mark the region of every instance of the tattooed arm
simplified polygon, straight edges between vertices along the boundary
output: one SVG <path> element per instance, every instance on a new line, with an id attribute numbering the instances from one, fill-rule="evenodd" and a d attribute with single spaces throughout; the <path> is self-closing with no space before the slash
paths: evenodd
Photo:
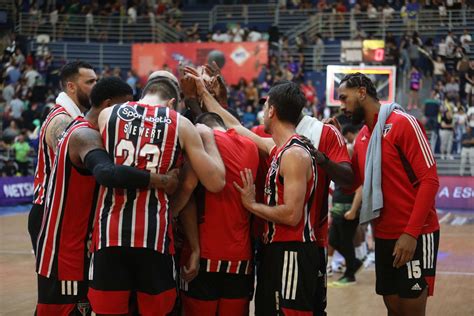
<path id="1" fill-rule="evenodd" d="M 46 143 L 51 149 L 56 150 L 59 141 L 63 133 L 67 126 L 71 123 L 73 119 L 68 115 L 64 114 L 60 114 L 53 118 L 49 124 L 46 130 Z"/>

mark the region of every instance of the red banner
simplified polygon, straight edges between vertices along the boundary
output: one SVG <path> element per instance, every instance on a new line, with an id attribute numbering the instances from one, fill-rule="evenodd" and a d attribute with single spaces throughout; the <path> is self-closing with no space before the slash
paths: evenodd
<path id="1" fill-rule="evenodd" d="M 436 199 L 436 206 L 438 209 L 451 210 L 467 210 L 474 211 L 474 177 L 448 176 L 439 176 L 440 186 Z"/>
<path id="2" fill-rule="evenodd" d="M 179 64 L 185 65 L 203 65 L 209 62 L 209 60 L 215 60 L 221 68 L 222 73 L 227 83 L 232 84 L 236 84 L 240 78 L 251 80 L 257 77 L 259 72 L 260 66 L 267 63 L 267 42 L 216 43 L 208 42 L 204 43 L 172 43 L 150 44 L 134 44 L 132 47 L 132 67 L 141 78 L 146 77 L 152 72 L 159 69 L 163 69 L 166 64 L 177 76 Z"/>

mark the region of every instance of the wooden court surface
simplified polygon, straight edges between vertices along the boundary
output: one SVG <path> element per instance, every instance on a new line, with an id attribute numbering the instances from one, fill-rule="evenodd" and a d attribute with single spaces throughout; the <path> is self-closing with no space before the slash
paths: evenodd
<path id="1" fill-rule="evenodd" d="M 435 296 L 429 299 L 428 304 L 427 315 L 453 316 L 462 315 L 474 315 L 474 225 L 454 226 L 443 225 L 441 231 L 441 238 L 436 281 Z M 34 268 L 34 258 L 30 249 L 30 242 L 27 230 L 27 214 L 0 216 L 0 315 L 11 316 L 33 315 L 36 298 L 36 276 Z M 370 316 L 387 315 L 381 298 L 375 294 L 375 279 L 373 266 L 358 273 L 356 285 L 344 288 L 328 289 L 328 315 L 351 315 Z M 330 281 L 335 279 L 340 275 L 336 274 Z"/>

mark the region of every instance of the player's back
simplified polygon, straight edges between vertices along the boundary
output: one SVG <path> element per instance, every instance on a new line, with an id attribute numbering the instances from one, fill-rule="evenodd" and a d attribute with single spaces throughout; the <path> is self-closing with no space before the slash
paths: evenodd
<path id="1" fill-rule="evenodd" d="M 114 106 L 103 130 L 102 135 L 105 147 L 114 163 L 134 167 L 156 173 L 164 174 L 176 166 L 181 151 L 178 135 L 178 130 L 180 115 L 175 111 L 163 106 L 153 106 L 132 102 L 128 102 L 123 104 Z M 168 200 L 167 194 L 162 190 L 148 189 L 132 190 L 116 189 L 101 187 L 99 195 L 98 214 L 99 224 L 94 234 L 96 249 L 114 246 L 137 247 L 150 248 L 163 253 L 168 253 L 173 251 Z"/>
<path id="2" fill-rule="evenodd" d="M 217 193 L 205 192 L 204 210 L 200 218 L 201 222 L 199 226 L 201 246 L 201 257 L 216 260 L 236 261 L 249 260 L 251 256 L 250 229 L 250 213 L 242 206 L 240 194 L 233 186 L 233 182 L 241 182 L 240 171 L 246 168 L 251 169 L 255 178 L 258 166 L 258 150 L 255 144 L 249 139 L 236 133 L 232 128 L 226 132 L 214 131 L 215 140 L 226 169 L 226 184 L 223 190 Z"/>

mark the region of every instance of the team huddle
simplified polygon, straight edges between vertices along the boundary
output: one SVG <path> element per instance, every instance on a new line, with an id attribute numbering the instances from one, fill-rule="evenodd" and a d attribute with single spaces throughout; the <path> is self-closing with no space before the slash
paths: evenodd
<path id="1" fill-rule="evenodd" d="M 64 65 L 60 76 L 63 90 L 42 125 L 34 187 L 35 195 L 28 226 L 35 252 L 38 281 L 37 315 L 176 315 L 248 315 L 255 285 L 255 315 L 326 315 L 326 267 L 328 239 L 328 198 L 330 180 L 348 192 L 362 190 L 361 222 L 373 221 L 376 255 L 376 293 L 383 296 L 389 315 L 424 315 L 428 296 L 433 294 L 439 238 L 439 226 L 434 203 L 438 182 L 435 163 L 422 126 L 396 104 L 380 105 L 372 81 L 362 74 L 349 74 L 341 81 L 338 91 L 343 109 L 356 124 L 365 123 L 355 142 L 354 155 L 350 158 L 337 121 L 333 119 L 323 123 L 302 113 L 306 100 L 298 85 L 288 81 L 276 82 L 262 102 L 264 111 L 264 125 L 250 131 L 226 107 L 226 86 L 217 66 L 185 67 L 179 79 L 169 72 L 160 70 L 151 73 L 139 100 L 134 103 L 132 89 L 119 78 L 111 77 L 98 80 L 92 66 L 81 61 Z M 186 112 L 177 112 L 178 104 L 186 104 Z"/>

